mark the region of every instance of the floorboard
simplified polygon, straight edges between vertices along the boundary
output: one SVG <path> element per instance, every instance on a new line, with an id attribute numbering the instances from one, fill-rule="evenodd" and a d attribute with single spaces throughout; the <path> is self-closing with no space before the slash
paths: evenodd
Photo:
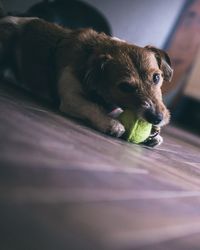
<path id="1" fill-rule="evenodd" d="M 125 142 L 99 133 L 67 117 L 63 116 L 49 105 L 33 98 L 26 93 L 13 87 L 1 84 L 0 91 L 0 250 L 61 250 L 72 249 L 135 250 L 180 250 L 199 249 L 200 242 L 200 141 L 198 137 L 170 126 L 163 131 L 164 143 L 160 148 L 150 149 Z"/>

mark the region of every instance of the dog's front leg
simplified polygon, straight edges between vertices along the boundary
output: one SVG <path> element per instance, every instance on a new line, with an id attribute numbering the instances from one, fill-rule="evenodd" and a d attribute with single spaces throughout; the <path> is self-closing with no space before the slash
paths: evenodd
<path id="1" fill-rule="evenodd" d="M 103 109 L 102 109 L 96 104 L 86 99 L 84 92 L 80 83 L 71 71 L 69 67 L 66 67 L 63 71 L 60 78 L 58 83 L 59 87 L 59 94 L 61 99 L 60 110 L 64 113 L 68 114 L 74 117 L 89 121 L 93 127 L 102 132 L 110 134 L 114 136 L 119 137 L 125 132 L 124 126 L 118 121 L 109 117 Z"/>

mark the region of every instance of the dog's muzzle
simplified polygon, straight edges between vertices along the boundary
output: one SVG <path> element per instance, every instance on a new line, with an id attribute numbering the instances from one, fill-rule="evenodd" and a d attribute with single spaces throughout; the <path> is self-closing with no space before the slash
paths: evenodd
<path id="1" fill-rule="evenodd" d="M 144 118 L 150 123 L 154 125 L 157 125 L 161 123 L 163 119 L 163 114 L 159 112 L 158 113 L 153 111 L 154 110 L 148 109 L 150 110 L 146 110 L 144 113 Z"/>

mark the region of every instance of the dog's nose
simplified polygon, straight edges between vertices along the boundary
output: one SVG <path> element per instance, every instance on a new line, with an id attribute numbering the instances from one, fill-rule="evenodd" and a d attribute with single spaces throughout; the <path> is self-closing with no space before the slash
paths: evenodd
<path id="1" fill-rule="evenodd" d="M 155 115 L 154 122 L 155 125 L 159 124 L 163 119 L 163 114 L 161 113 L 159 113 Z"/>
<path id="2" fill-rule="evenodd" d="M 145 111 L 144 116 L 148 122 L 154 124 L 154 125 L 158 125 L 163 119 L 163 114 L 159 112 L 159 113 L 154 112 L 150 109 L 149 109 Z"/>

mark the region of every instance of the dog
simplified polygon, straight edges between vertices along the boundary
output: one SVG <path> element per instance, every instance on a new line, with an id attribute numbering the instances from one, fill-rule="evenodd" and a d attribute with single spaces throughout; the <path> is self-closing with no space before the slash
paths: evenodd
<path id="1" fill-rule="evenodd" d="M 88 122 L 97 130 L 117 137 L 121 137 L 125 131 L 124 127 L 118 120 L 113 118 L 108 115 L 108 107 L 115 106 L 125 109 L 131 109 L 141 118 L 153 124 L 154 131 L 168 123 L 170 118 L 170 114 L 163 102 L 161 88 L 163 81 L 168 82 L 171 80 L 173 73 L 169 56 L 163 50 L 150 46 L 140 47 L 95 31 L 91 29 L 81 29 L 73 30 L 67 29 L 55 24 L 50 23 L 38 18 L 27 18 L 7 16 L 0 19 L 0 64 L 1 68 L 10 67 L 15 74 L 18 82 L 38 95 L 43 96 L 52 100 L 57 104 L 61 112 Z M 162 143 L 162 136 L 156 136 L 148 145 L 153 146 Z"/>

